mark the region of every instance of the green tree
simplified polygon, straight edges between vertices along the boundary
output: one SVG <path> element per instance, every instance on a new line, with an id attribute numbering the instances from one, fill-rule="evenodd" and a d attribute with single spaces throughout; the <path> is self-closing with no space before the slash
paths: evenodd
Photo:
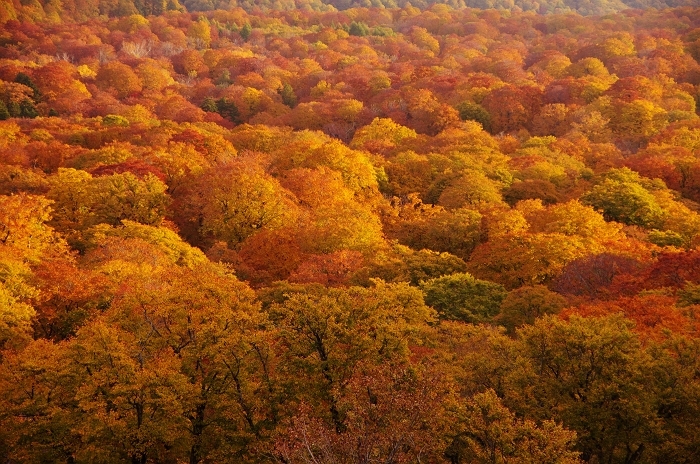
<path id="1" fill-rule="evenodd" d="M 211 112 L 218 113 L 219 111 L 218 106 L 215 99 L 211 97 L 206 97 L 200 106 L 201 109 L 207 112 Z"/>
<path id="2" fill-rule="evenodd" d="M 228 119 L 233 122 L 237 124 L 241 122 L 240 117 L 240 113 L 238 108 L 234 102 L 223 97 L 215 101 L 215 106 L 218 113 L 223 117 Z"/>
<path id="3" fill-rule="evenodd" d="M 496 321 L 506 327 L 509 333 L 513 334 L 516 328 L 524 324 L 533 324 L 536 319 L 545 315 L 559 313 L 567 304 L 567 300 L 560 295 L 551 291 L 544 286 L 532 286 L 534 287 L 527 286 L 511 291 L 503 301 L 500 308 L 500 313 L 497 318 Z"/>
<path id="4" fill-rule="evenodd" d="M 606 219 L 649 228 L 661 228 L 665 216 L 665 212 L 651 189 L 664 189 L 663 184 L 659 185 L 648 180 L 644 180 L 639 176 L 628 169 L 610 170 L 599 184 L 595 185 L 590 191 L 581 197 L 582 201 L 601 211 Z"/>
<path id="5" fill-rule="evenodd" d="M 6 120 L 10 118 L 10 114 L 6 105 L 4 101 L 0 101 L 0 121 L 2 120 Z"/>
<path id="6" fill-rule="evenodd" d="M 503 286 L 492 282 L 476 279 L 472 275 L 465 273 L 458 273 L 432 279 L 421 283 L 420 287 L 425 294 L 425 303 L 436 309 L 442 319 L 458 320 L 473 323 L 477 323 L 489 321 L 498 314 L 502 302 L 505 298 L 507 293 Z"/>
<path id="7" fill-rule="evenodd" d="M 32 119 L 38 117 L 38 112 L 33 102 L 29 99 L 25 99 L 20 102 L 19 106 L 20 110 L 20 117 Z"/>
<path id="8" fill-rule="evenodd" d="M 33 99 L 36 103 L 41 97 L 41 93 L 38 87 L 28 75 L 21 72 L 16 75 L 14 82 L 24 85 L 32 89 L 33 93 Z"/>
<path id="9" fill-rule="evenodd" d="M 20 117 L 21 115 L 21 111 L 20 104 L 15 101 L 11 101 L 7 103 L 7 109 L 10 117 Z"/>
<path id="10" fill-rule="evenodd" d="M 297 97 L 292 86 L 287 83 L 285 83 L 278 91 L 282 99 L 282 102 L 287 106 L 291 108 L 295 107 L 297 103 Z"/>
<path id="11" fill-rule="evenodd" d="M 469 120 L 478 122 L 482 125 L 483 129 L 490 132 L 491 128 L 491 117 L 488 111 L 480 105 L 476 103 L 467 101 L 461 103 L 456 107 L 459 112 L 459 115 L 462 120 Z"/>
<path id="12" fill-rule="evenodd" d="M 368 35 L 370 31 L 366 23 L 353 21 L 348 28 L 348 32 L 350 35 L 363 37 Z"/>
<path id="13" fill-rule="evenodd" d="M 248 41 L 249 38 L 252 32 L 252 28 L 249 22 L 246 22 L 241 29 L 239 33 L 241 37 L 244 41 Z"/>

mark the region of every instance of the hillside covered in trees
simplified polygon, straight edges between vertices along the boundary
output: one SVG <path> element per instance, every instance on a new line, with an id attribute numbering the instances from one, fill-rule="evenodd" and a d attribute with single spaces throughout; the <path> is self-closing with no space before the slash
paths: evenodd
<path id="1" fill-rule="evenodd" d="M 0 3 L 0 463 L 413 463 L 690 464 L 700 461 L 700 12 L 680 2 L 471 2 L 436 5 L 333 3 L 178 1 L 26 1 Z"/>
<path id="2" fill-rule="evenodd" d="M 168 11 L 182 11 L 197 12 L 241 8 L 249 12 L 290 11 L 298 10 L 324 12 L 362 8 L 385 8 L 389 9 L 404 8 L 410 6 L 425 9 L 435 5 L 445 5 L 457 9 L 463 8 L 496 9 L 506 12 L 518 12 L 529 11 L 541 14 L 556 13 L 578 13 L 584 15 L 597 15 L 614 13 L 628 9 L 658 9 L 688 6 L 697 6 L 696 0 L 493 0 L 296 0 L 37 0 L 5 0 L 0 5 L 0 22 L 9 19 L 54 21 L 82 21 L 100 16 L 119 17 L 133 14 L 150 15 L 159 15 Z"/>

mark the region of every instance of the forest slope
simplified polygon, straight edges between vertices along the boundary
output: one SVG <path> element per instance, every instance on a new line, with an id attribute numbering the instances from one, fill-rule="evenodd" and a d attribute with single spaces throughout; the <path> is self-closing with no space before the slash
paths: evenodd
<path id="1" fill-rule="evenodd" d="M 528 11 L 542 14 L 575 12 L 584 15 L 603 15 L 617 12 L 627 9 L 670 8 L 686 6 L 696 6 L 695 0 L 498 0 L 299 0 L 118 0 L 4 0 L 0 5 L 0 24 L 11 19 L 18 19 L 24 21 L 66 21 L 70 22 L 83 21 L 103 15 L 113 17 L 125 16 L 133 14 L 150 15 L 158 15 L 168 11 L 209 11 L 241 8 L 249 12 L 274 10 L 283 11 L 301 10 L 330 11 L 345 10 L 355 8 L 403 8 L 410 5 L 424 10 L 435 4 L 444 4 L 456 9 L 464 8 L 489 9 L 517 12 Z"/>
<path id="2" fill-rule="evenodd" d="M 230 9 L 188 14 L 173 3 L 143 3 L 153 15 L 136 14 L 131 3 L 65 3 L 53 11 L 35 2 L 4 9 L 0 51 L 0 461 L 87 463 L 408 463 L 695 463 L 700 451 L 700 77 L 700 8 L 629 10 L 603 17 L 451 8 L 354 9 L 339 11 Z"/>

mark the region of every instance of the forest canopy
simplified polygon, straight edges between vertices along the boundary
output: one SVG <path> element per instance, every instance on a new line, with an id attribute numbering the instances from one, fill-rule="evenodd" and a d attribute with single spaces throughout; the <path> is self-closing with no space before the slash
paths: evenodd
<path id="1" fill-rule="evenodd" d="M 319 2 L 15 0 L 0 3 L 0 458 L 3 462 L 128 463 L 414 463 L 691 464 L 700 456 L 700 58 L 700 9 L 690 1 L 599 1 Z"/>
<path id="2" fill-rule="evenodd" d="M 484 10 L 493 9 L 512 12 L 532 12 L 540 14 L 556 14 L 577 13 L 583 15 L 602 15 L 615 13 L 628 9 L 658 9 L 696 6 L 695 0 L 491 0 L 288 0 L 117 0 L 8 0 L 0 5 L 0 22 L 10 19 L 50 21 L 83 21 L 101 16 L 120 17 L 136 14 L 147 16 L 176 11 L 201 12 L 241 8 L 248 12 L 293 11 L 297 10 L 321 12 L 331 12 L 362 8 L 394 9 L 412 7 L 424 10 L 436 5 L 443 5 L 453 9 L 471 8 Z"/>

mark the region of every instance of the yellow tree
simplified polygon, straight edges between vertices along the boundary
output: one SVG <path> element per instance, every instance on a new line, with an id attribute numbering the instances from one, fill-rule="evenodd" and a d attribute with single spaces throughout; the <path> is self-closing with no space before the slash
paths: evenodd
<path id="1" fill-rule="evenodd" d="M 65 242 L 47 223 L 50 217 L 50 201 L 43 197 L 21 194 L 10 196 L 0 196 L 0 348 L 4 348 L 7 344 L 18 346 L 26 341 L 31 332 L 31 323 L 36 311 L 30 304 L 39 294 L 35 281 L 32 267 L 52 259 L 61 259 L 69 253 Z"/>
<path id="2" fill-rule="evenodd" d="M 462 430 L 446 453 L 454 462 L 461 462 L 462 458 L 476 464 L 489 464 L 512 463 L 523 464 L 535 462 L 542 463 L 581 464 L 579 453 L 573 450 L 577 434 L 552 420 L 543 421 L 540 426 L 530 419 L 521 420 L 506 407 L 494 391 L 490 389 L 477 394 L 467 401 L 462 410 L 463 417 L 459 424 Z"/>
<path id="3" fill-rule="evenodd" d="M 212 167 L 194 180 L 192 186 L 182 195 L 186 210 L 183 218 L 197 228 L 203 239 L 224 241 L 233 247 L 260 230 L 280 228 L 294 222 L 297 214 L 297 209 L 292 195 L 280 186 L 278 181 L 267 174 L 255 159 L 247 158 Z"/>
<path id="4" fill-rule="evenodd" d="M 287 172 L 282 184 L 295 194 L 305 213 L 300 216 L 298 237 L 302 246 L 309 253 L 328 253 L 344 249 L 359 251 L 365 253 L 375 249 L 383 243 L 381 223 L 370 207 L 357 201 L 354 192 L 344 184 L 342 174 L 327 168 L 295 169 Z"/>
<path id="5" fill-rule="evenodd" d="M 476 277 L 500 283 L 510 290 L 521 286 L 546 283 L 559 274 L 566 264 L 590 253 L 587 242 L 576 236 L 568 236 L 561 233 L 535 233 L 533 234 L 509 234 L 496 237 L 478 246 L 474 251 L 469 263 L 469 269 Z"/>
<path id="6" fill-rule="evenodd" d="M 388 284 L 376 280 L 372 288 L 326 289 L 286 294 L 283 303 L 275 303 L 269 309 L 270 317 L 280 329 L 279 342 L 285 347 L 281 368 L 291 388 L 296 390 L 299 398 L 314 406 L 314 415 L 321 417 L 339 434 L 347 428 L 349 418 L 341 407 L 350 380 L 362 366 L 375 366 L 408 359 L 410 345 L 422 339 L 428 324 L 434 320 L 434 312 L 424 304 L 421 291 L 406 284 Z"/>
<path id="7" fill-rule="evenodd" d="M 402 126 L 387 118 L 375 118 L 371 123 L 361 128 L 356 131 L 350 144 L 350 147 L 356 149 L 363 149 L 374 153 L 378 153 L 386 156 L 394 152 L 404 146 L 410 143 L 418 137 L 417 133 L 412 129 Z"/>

